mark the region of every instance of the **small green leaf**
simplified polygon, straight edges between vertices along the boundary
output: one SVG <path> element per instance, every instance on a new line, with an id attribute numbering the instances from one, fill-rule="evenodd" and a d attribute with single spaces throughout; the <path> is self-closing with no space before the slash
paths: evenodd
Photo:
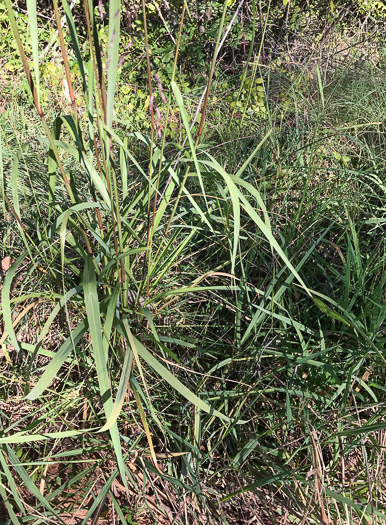
<path id="1" fill-rule="evenodd" d="M 319 299 L 314 297 L 313 300 L 316 306 L 327 315 L 332 318 L 340 321 L 348 326 L 351 326 L 349 322 L 347 322 L 344 318 L 329 307 L 322 301 Z"/>

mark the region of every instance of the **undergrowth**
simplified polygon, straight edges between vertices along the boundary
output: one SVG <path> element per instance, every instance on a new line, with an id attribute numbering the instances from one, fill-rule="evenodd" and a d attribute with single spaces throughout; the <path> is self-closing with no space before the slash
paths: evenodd
<path id="1" fill-rule="evenodd" d="M 0 523 L 194 523 L 335 524 L 383 523 L 386 519 L 384 447 L 385 443 L 385 176 L 385 65 L 381 56 L 371 63 L 352 61 L 354 53 L 332 67 L 329 53 L 316 64 L 301 56 L 296 66 L 288 57 L 265 66 L 259 59 L 263 46 L 242 72 L 225 74 L 218 66 L 221 39 L 234 11 L 225 5 L 217 27 L 212 64 L 205 79 L 208 91 L 183 84 L 184 78 L 176 74 L 185 13 L 182 8 L 169 78 L 154 79 L 149 44 L 145 45 L 147 79 L 146 126 L 124 117 L 122 108 L 143 86 L 133 85 L 127 93 L 119 90 L 119 2 L 111 0 L 105 68 L 97 60 L 101 35 L 92 5 L 87 5 L 81 32 L 64 0 L 66 42 L 58 60 L 66 78 L 69 99 L 62 100 L 59 85 L 50 103 L 44 97 L 43 77 L 38 67 L 39 37 L 32 2 L 30 37 L 18 40 L 25 74 L 15 73 L 15 90 L 7 90 L 0 107 L 1 256 L 0 371 Z M 156 89 L 163 104 L 162 120 L 151 102 Z M 11 30 L 18 35 L 11 4 L 6 0 Z M 144 4 L 141 26 L 146 40 L 147 15 Z M 131 115 L 144 110 L 136 98 Z M 63 15 L 54 1 L 57 20 Z M 70 76 L 76 64 L 79 77 Z"/>

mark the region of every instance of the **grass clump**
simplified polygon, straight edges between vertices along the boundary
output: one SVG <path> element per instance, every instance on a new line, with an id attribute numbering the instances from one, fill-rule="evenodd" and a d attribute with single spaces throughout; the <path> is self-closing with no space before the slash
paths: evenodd
<path id="1" fill-rule="evenodd" d="M 383 99 L 380 69 L 358 70 L 352 84 L 322 63 L 283 71 L 263 66 L 257 59 L 238 78 L 231 96 L 216 67 L 226 22 L 233 19 L 225 5 L 220 18 L 212 64 L 196 109 L 192 92 L 183 92 L 177 73 L 180 38 L 184 31 L 185 6 L 181 10 L 169 85 L 162 79 L 164 121 L 161 129 L 154 101 L 155 89 L 145 5 L 142 22 L 147 80 L 146 125 L 139 131 L 120 114 L 129 93 L 119 91 L 120 2 L 111 1 L 103 53 L 95 10 L 85 2 L 84 25 L 81 32 L 65 0 L 61 8 L 54 2 L 55 17 L 67 16 L 66 24 L 58 23 L 60 61 L 70 101 L 47 107 L 37 59 L 40 45 L 33 5 L 28 6 L 31 19 L 29 48 L 19 35 L 10 0 L 5 1 L 35 110 L 20 98 L 0 115 L 2 212 L 1 237 L 1 288 L 0 461 L 0 519 L 14 523 L 157 523 L 381 523 L 385 520 L 384 469 L 385 224 Z M 379 94 L 360 112 L 360 103 L 366 91 Z M 71 76 L 70 58 L 76 62 L 78 79 Z M 167 133 L 167 127 L 175 122 L 179 132 Z"/>

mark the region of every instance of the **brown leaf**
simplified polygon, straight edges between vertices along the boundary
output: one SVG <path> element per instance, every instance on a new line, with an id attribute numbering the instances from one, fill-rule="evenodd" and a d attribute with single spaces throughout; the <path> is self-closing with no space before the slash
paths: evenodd
<path id="1" fill-rule="evenodd" d="M 14 261 L 14 259 L 12 259 L 8 256 L 7 256 L 3 258 L 1 262 L 1 269 L 4 274 L 8 271 Z"/>

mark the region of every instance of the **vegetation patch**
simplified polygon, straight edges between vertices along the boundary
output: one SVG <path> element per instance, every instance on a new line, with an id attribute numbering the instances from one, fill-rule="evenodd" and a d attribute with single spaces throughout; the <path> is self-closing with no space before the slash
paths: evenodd
<path id="1" fill-rule="evenodd" d="M 385 5 L 382 1 L 336 2 L 270 1 L 198 2 L 54 2 L 50 5 L 0 0 L 0 208 L 0 524 L 245 524 L 379 524 L 386 521 L 385 478 L 385 345 L 386 341 L 385 174 Z"/>

